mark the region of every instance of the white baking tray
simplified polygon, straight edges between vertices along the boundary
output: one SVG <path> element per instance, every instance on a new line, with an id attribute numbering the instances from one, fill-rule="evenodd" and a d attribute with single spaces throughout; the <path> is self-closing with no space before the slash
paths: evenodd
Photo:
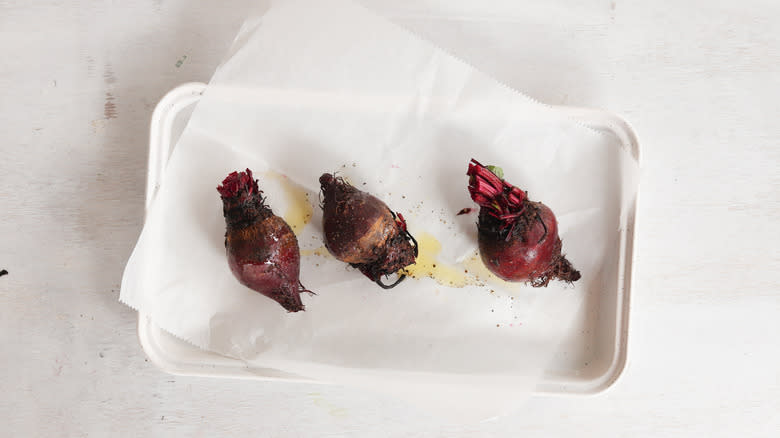
<path id="1" fill-rule="evenodd" d="M 602 391 L 612 385 L 624 368 L 627 356 L 627 330 L 633 267 L 633 247 L 635 231 L 636 200 L 629 208 L 626 228 L 621 230 L 620 255 L 614 286 L 587 297 L 582 315 L 572 327 L 536 389 L 538 394 L 592 394 Z M 172 374 L 256 379 L 263 380 L 322 382 L 301 379 L 282 370 L 254 367 L 242 361 L 201 350 L 163 331 L 144 313 L 140 311 L 138 327 L 139 340 L 148 357 L 162 369 Z M 154 197 L 171 151 L 206 87 L 204 83 L 186 83 L 172 90 L 159 102 L 153 114 L 151 124 L 148 177 L 146 196 L 147 210 Z M 639 161 L 639 148 L 635 134 L 627 123 L 613 114 L 598 110 L 568 107 L 554 107 L 564 115 L 615 138 Z M 638 195 L 638 187 L 625 187 Z"/>

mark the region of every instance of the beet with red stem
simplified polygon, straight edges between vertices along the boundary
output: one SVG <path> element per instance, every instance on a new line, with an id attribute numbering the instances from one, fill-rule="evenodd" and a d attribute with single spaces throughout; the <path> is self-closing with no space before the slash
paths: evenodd
<path id="1" fill-rule="evenodd" d="M 388 276 L 414 263 L 418 254 L 417 243 L 408 231 L 403 215 L 392 212 L 386 204 L 372 195 L 357 189 L 339 177 L 326 173 L 320 177 L 322 196 L 323 222 L 325 245 L 334 257 L 358 269 L 367 277 L 385 289 L 393 288 L 406 277 L 401 273 L 393 284 L 385 284 L 380 280 L 384 276 Z"/>
<path id="2" fill-rule="evenodd" d="M 500 168 L 492 166 L 484 166 L 472 158 L 467 173 L 469 180 L 468 189 L 472 199 L 480 206 L 478 221 L 478 241 L 481 258 L 486 267 L 500 278 L 509 281 L 528 281 L 534 287 L 547 286 L 550 280 L 557 279 L 569 282 L 577 281 L 581 275 L 561 253 L 562 244 L 558 234 L 556 218 L 550 208 L 540 202 L 529 201 L 527 193 L 503 180 L 503 172 Z"/>
<path id="3" fill-rule="evenodd" d="M 288 224 L 281 218 L 273 214 L 272 210 L 266 206 L 256 179 L 253 179 L 251 169 L 244 172 L 231 172 L 217 189 L 221 196 L 226 224 L 225 244 L 229 267 L 240 283 L 276 301 L 290 312 L 305 310 L 300 297 L 301 292 L 313 293 L 305 289 L 299 281 L 300 261 L 300 252 L 296 236 Z"/>

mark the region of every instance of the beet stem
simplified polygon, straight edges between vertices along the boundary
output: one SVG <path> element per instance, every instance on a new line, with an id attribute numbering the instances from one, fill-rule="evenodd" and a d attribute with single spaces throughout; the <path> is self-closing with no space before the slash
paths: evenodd
<path id="1" fill-rule="evenodd" d="M 470 177 L 468 189 L 473 201 L 480 205 L 489 214 L 502 222 L 502 229 L 511 228 L 525 210 L 527 194 L 523 191 L 502 179 L 487 167 L 472 158 L 466 174 Z"/>

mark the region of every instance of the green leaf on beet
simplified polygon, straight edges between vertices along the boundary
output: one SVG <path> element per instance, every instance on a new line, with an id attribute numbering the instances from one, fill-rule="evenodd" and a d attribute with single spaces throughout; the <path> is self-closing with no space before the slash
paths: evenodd
<path id="1" fill-rule="evenodd" d="M 502 168 L 497 166 L 491 165 L 487 165 L 486 168 L 496 175 L 499 178 L 503 180 L 504 175 L 503 172 Z"/>

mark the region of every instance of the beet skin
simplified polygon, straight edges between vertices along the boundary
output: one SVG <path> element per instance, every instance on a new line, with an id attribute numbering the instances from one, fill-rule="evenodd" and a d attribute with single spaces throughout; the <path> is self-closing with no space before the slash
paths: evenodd
<path id="1" fill-rule="evenodd" d="M 281 218 L 274 215 L 271 209 L 266 206 L 256 180 L 252 178 L 252 171 L 246 168 L 246 172 L 232 172 L 217 189 L 221 196 L 226 224 L 225 244 L 229 267 L 236 278 L 244 285 L 276 301 L 290 312 L 305 310 L 300 297 L 300 292 L 309 292 L 299 282 L 300 254 L 297 238 L 288 224 Z"/>

